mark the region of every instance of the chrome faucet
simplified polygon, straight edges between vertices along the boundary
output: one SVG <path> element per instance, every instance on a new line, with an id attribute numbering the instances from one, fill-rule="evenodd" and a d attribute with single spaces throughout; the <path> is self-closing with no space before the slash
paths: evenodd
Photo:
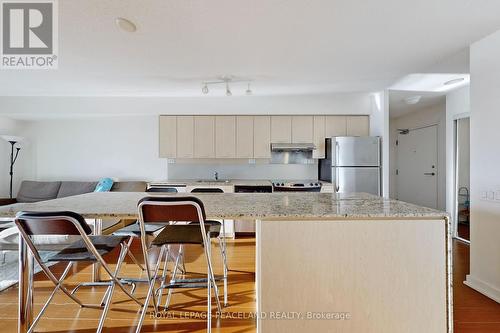
<path id="1" fill-rule="evenodd" d="M 215 180 L 218 181 L 219 180 L 219 176 L 217 171 L 215 171 L 214 176 Z"/>

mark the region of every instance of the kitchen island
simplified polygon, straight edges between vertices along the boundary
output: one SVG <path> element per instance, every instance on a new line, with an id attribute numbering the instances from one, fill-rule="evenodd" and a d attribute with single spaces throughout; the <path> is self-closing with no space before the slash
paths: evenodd
<path id="1" fill-rule="evenodd" d="M 196 194 L 204 203 L 208 219 L 257 220 L 256 282 L 257 288 L 257 328 L 259 332 L 420 332 L 435 333 L 452 332 L 451 299 L 450 228 L 446 213 L 401 202 L 365 194 L 287 193 L 254 193 L 250 194 Z M 19 211 L 54 211 L 69 210 L 77 212 L 89 219 L 120 218 L 137 218 L 136 203 L 148 193 L 91 193 L 82 195 L 31 204 L 18 204 L 0 208 L 0 217 L 12 217 Z"/>

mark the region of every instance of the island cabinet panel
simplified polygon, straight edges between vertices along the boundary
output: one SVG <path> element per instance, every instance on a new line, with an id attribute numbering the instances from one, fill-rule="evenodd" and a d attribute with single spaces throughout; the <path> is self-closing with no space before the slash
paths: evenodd
<path id="1" fill-rule="evenodd" d="M 326 135 L 325 128 L 326 116 L 313 116 L 313 142 L 317 149 L 313 151 L 313 158 L 325 158 L 325 141 Z"/>
<path id="2" fill-rule="evenodd" d="M 196 116 L 194 119 L 194 158 L 215 158 L 215 116 Z"/>
<path id="3" fill-rule="evenodd" d="M 215 150 L 216 158 L 236 158 L 236 116 L 215 116 Z"/>
<path id="4" fill-rule="evenodd" d="M 346 126 L 346 132 L 348 136 L 369 136 L 369 116 L 349 116 L 347 117 Z"/>
<path id="5" fill-rule="evenodd" d="M 254 116 L 236 116 L 236 158 L 245 158 L 249 159 L 254 158 Z"/>
<path id="6" fill-rule="evenodd" d="M 313 116 L 292 116 L 292 143 L 313 143 L 313 138 L 314 124 Z"/>
<path id="7" fill-rule="evenodd" d="M 177 158 L 194 158 L 194 116 L 177 116 L 177 144 L 176 142 L 177 150 Z"/>
<path id="8" fill-rule="evenodd" d="M 326 137 L 345 136 L 347 135 L 347 133 L 346 116 L 327 116 L 326 119 L 325 129 L 326 133 Z"/>
<path id="9" fill-rule="evenodd" d="M 159 156 L 162 158 L 177 158 L 177 116 L 160 116 L 159 121 Z"/>
<path id="10" fill-rule="evenodd" d="M 349 333 L 372 332 L 395 333 L 448 333 L 447 322 L 451 315 L 448 311 L 447 294 L 450 290 L 447 281 L 447 262 L 446 223 L 443 219 L 429 220 L 420 220 L 416 217 L 410 220 L 391 219 L 387 220 L 368 220 L 319 221 L 273 220 L 257 221 L 257 260 L 256 264 L 257 306 L 260 313 L 269 314 L 274 313 L 287 314 L 286 318 L 270 318 L 258 319 L 258 332 L 338 332 Z M 300 313 L 303 317 L 288 317 L 293 313 Z"/>
<path id="11" fill-rule="evenodd" d="M 254 119 L 254 154 L 254 158 L 265 158 L 267 159 L 271 157 L 271 146 L 270 148 L 271 140 L 271 116 L 255 116 Z"/>
<path id="12" fill-rule="evenodd" d="M 292 143 L 292 116 L 271 116 L 271 143 Z"/>

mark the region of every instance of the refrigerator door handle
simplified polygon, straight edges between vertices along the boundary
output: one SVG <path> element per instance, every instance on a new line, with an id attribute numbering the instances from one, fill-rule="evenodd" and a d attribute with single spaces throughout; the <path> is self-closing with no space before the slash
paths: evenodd
<path id="1" fill-rule="evenodd" d="M 336 147 L 335 152 L 335 158 L 336 160 L 335 165 L 336 163 L 335 170 L 335 176 L 336 192 L 338 193 L 340 189 L 340 186 L 339 181 L 340 183 L 339 175 L 339 171 L 338 164 L 340 152 L 340 146 L 338 141 L 336 141 L 335 144 Z"/>

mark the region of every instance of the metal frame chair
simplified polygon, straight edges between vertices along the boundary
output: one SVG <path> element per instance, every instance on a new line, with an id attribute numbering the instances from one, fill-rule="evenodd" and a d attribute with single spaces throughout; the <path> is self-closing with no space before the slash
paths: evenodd
<path id="1" fill-rule="evenodd" d="M 136 333 L 140 333 L 149 303 L 152 299 L 155 311 L 158 311 L 159 302 L 157 302 L 155 288 L 157 280 L 160 279 L 162 285 L 157 290 L 177 288 L 194 288 L 207 287 L 207 331 L 211 333 L 212 295 L 212 287 L 214 291 L 218 313 L 223 312 L 218 295 L 218 288 L 214 274 L 211 258 L 210 230 L 206 230 L 204 204 L 196 197 L 170 196 L 142 198 L 138 204 L 139 223 L 141 230 L 141 241 L 147 276 L 150 282 L 144 306 L 137 326 Z M 195 279 L 175 280 L 175 275 L 172 271 L 172 282 L 167 284 L 165 276 L 165 268 L 162 277 L 158 276 L 159 269 L 163 260 L 168 261 L 171 244 L 199 244 L 203 246 L 207 267 L 207 279 Z M 150 245 L 147 244 L 145 223 L 160 223 L 166 221 L 185 222 L 187 224 L 174 224 L 167 227 L 156 237 Z M 148 250 L 155 247 L 161 249 L 153 270 L 151 269 L 148 258 Z M 178 267 L 182 252 L 182 247 L 176 261 L 176 267 Z M 177 236 L 176 231 L 181 231 Z M 193 222 L 197 224 L 188 224 Z"/>
<path id="2" fill-rule="evenodd" d="M 109 310 L 114 290 L 116 285 L 130 298 L 139 305 L 144 305 L 128 291 L 119 280 L 118 275 L 130 244 L 131 238 L 126 242 L 127 237 L 109 236 L 90 236 L 92 231 L 85 221 L 80 215 L 73 212 L 19 212 L 16 216 L 15 221 L 21 236 L 26 243 L 34 258 L 50 281 L 56 286 L 29 329 L 28 333 L 32 332 L 56 293 L 59 289 L 81 307 L 104 307 L 96 332 L 102 332 L 106 316 Z M 73 264 L 78 261 L 89 261 L 99 263 L 110 277 L 110 281 L 100 283 L 100 285 L 108 286 L 102 301 L 100 305 L 88 305 L 83 303 L 62 284 Z M 81 240 L 75 242 L 47 259 L 47 261 L 68 262 L 68 264 L 58 280 L 43 261 L 31 237 L 36 235 L 64 235 L 81 236 Z M 121 249 L 114 273 L 101 256 L 114 250 L 119 244 Z"/>

